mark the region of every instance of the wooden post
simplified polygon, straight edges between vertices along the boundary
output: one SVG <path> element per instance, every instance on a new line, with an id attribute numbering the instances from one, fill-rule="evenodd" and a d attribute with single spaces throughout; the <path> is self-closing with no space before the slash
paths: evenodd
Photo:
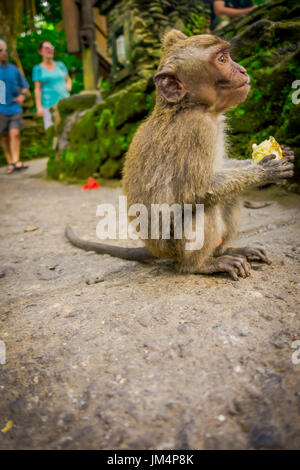
<path id="1" fill-rule="evenodd" d="M 97 55 L 95 45 L 95 30 L 93 14 L 93 0 L 81 0 L 81 26 L 80 30 L 81 46 L 83 64 L 84 80 L 84 89 L 87 91 L 96 90 L 97 76 L 98 71 L 97 68 Z"/>

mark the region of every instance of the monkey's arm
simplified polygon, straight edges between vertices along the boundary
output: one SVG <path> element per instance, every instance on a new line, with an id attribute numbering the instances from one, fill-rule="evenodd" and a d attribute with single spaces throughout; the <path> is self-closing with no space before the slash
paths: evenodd
<path id="1" fill-rule="evenodd" d="M 247 167 L 251 165 L 252 164 L 252 160 L 250 159 L 243 160 L 231 159 L 225 159 L 224 161 L 224 165 L 226 168 L 235 167 Z"/>
<path id="2" fill-rule="evenodd" d="M 200 203 L 213 204 L 233 196 L 241 193 L 249 187 L 267 183 L 280 182 L 285 183 L 287 178 L 293 176 L 293 164 L 286 159 L 278 160 L 274 160 L 275 155 L 269 155 L 262 160 L 257 164 L 245 167 L 227 168 L 225 166 L 223 170 L 216 172 L 203 190 L 202 194 L 197 195 L 196 201 Z"/>

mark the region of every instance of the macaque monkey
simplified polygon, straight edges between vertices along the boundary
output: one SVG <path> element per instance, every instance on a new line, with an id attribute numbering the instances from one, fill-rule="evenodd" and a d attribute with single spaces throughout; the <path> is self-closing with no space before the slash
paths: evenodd
<path id="1" fill-rule="evenodd" d="M 156 104 L 152 113 L 138 129 L 127 152 L 123 173 L 123 189 L 129 205 L 137 203 L 146 205 L 149 215 L 151 204 L 204 204 L 204 244 L 200 250 L 185 250 L 186 239 L 144 239 L 146 247 L 130 249 L 79 240 L 68 226 L 65 235 L 75 246 L 127 259 L 144 260 L 155 258 L 176 259 L 179 272 L 201 274 L 226 272 L 235 280 L 247 277 L 250 272 L 249 258 L 256 258 L 270 264 L 265 249 L 252 247 L 231 247 L 237 235 L 239 223 L 239 195 L 248 188 L 269 183 L 285 183 L 286 179 L 293 176 L 294 153 L 288 148 L 283 149 L 284 159 L 274 161 L 275 155 L 270 155 L 254 165 L 250 160 L 238 160 L 228 159 L 226 153 L 226 129 L 224 112 L 246 100 L 250 87 L 250 80 L 245 69 L 230 58 L 230 43 L 208 33 L 187 38 L 181 31 L 171 30 L 163 39 L 163 52 L 157 73 L 154 77 L 157 91 Z"/>

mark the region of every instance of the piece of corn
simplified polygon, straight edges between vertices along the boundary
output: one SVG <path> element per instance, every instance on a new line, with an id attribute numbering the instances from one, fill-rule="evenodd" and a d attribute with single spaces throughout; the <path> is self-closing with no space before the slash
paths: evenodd
<path id="1" fill-rule="evenodd" d="M 275 141 L 274 137 L 270 136 L 269 139 L 262 142 L 258 145 L 257 144 L 253 144 L 252 149 L 252 160 L 255 164 L 261 160 L 268 155 L 273 154 L 277 155 L 276 156 L 276 160 L 284 158 L 283 157 L 282 150 L 280 146 L 276 140 Z"/>

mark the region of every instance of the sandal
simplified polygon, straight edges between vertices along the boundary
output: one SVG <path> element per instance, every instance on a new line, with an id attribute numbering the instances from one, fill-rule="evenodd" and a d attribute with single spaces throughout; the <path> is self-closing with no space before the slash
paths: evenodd
<path id="1" fill-rule="evenodd" d="M 6 173 L 7 175 L 12 174 L 15 170 L 15 164 L 8 164 L 7 167 Z"/>
<path id="2" fill-rule="evenodd" d="M 29 165 L 27 164 L 22 163 L 24 162 L 18 162 L 15 164 L 14 163 L 14 167 L 15 171 L 18 171 L 29 168 Z M 18 165 L 17 167 L 17 163 L 20 163 L 20 165 Z"/>

